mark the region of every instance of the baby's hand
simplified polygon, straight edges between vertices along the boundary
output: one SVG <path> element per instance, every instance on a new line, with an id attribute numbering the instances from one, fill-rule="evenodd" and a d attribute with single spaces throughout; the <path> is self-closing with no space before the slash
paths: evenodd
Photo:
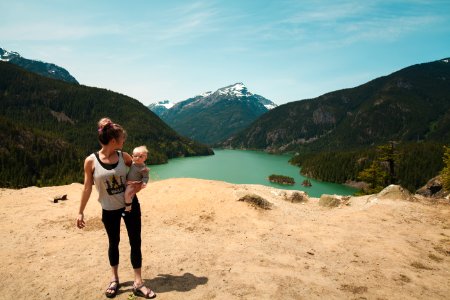
<path id="1" fill-rule="evenodd" d="M 147 185 L 144 181 L 142 184 L 142 188 L 141 186 L 142 189 L 146 187 Z"/>

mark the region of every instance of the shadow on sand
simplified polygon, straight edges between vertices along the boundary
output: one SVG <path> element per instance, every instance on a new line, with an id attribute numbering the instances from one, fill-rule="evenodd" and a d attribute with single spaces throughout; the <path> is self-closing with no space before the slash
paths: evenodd
<path id="1" fill-rule="evenodd" d="M 179 276 L 167 274 L 158 274 L 158 276 L 152 279 L 145 279 L 144 281 L 146 286 L 151 288 L 155 293 L 163 293 L 173 291 L 185 292 L 194 289 L 199 285 L 205 285 L 208 281 L 208 277 L 198 277 L 190 273 L 184 273 L 183 275 Z M 121 283 L 121 289 L 119 290 L 119 294 L 132 291 L 133 282 L 131 281 Z M 130 288 L 123 290 L 124 285 Z"/>

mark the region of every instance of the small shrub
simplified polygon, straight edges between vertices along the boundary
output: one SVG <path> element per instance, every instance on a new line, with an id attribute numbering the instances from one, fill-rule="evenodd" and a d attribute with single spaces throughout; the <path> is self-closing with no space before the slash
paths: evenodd
<path id="1" fill-rule="evenodd" d="M 285 200 L 291 202 L 296 203 L 303 202 L 307 202 L 308 200 L 308 196 L 306 193 L 302 192 L 294 192 L 289 195 L 284 195 Z"/>
<path id="2" fill-rule="evenodd" d="M 250 195 L 245 195 L 245 196 L 240 198 L 238 201 L 243 201 L 249 203 L 253 206 L 257 208 L 267 209 L 265 210 L 267 210 L 272 208 L 273 204 L 261 197 L 257 195 L 253 194 L 248 194 Z"/>

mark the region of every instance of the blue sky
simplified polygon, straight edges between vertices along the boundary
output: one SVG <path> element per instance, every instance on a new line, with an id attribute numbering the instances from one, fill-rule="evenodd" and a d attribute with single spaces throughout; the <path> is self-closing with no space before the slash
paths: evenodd
<path id="1" fill-rule="evenodd" d="M 414 64 L 450 57 L 450 1 L 411 0 L 407 1 L 375 1 L 231 0 L 204 0 L 194 1 L 182 0 L 112 1 L 21 0 L 9 1 L 0 0 L 0 47 L 20 53 L 23 57 L 55 63 L 67 69 L 81 84 L 109 89 L 132 97 L 147 105 L 158 100 L 168 99 L 175 102 L 238 82 L 243 82 L 251 92 L 261 95 L 279 104 L 315 97 L 331 91 L 357 86 L 375 78 Z"/>

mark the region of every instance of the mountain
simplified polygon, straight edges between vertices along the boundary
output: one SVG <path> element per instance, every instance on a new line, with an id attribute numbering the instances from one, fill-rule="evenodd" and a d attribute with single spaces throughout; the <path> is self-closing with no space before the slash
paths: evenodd
<path id="1" fill-rule="evenodd" d="M 77 80 L 65 69 L 54 64 L 44 62 L 40 61 L 32 60 L 21 57 L 19 53 L 15 52 L 11 52 L 0 48 L 0 60 L 14 64 L 34 73 L 47 77 L 64 81 L 78 84 Z"/>
<path id="2" fill-rule="evenodd" d="M 97 138 L 97 120 L 106 116 L 123 126 L 127 130 L 128 136 L 124 150 L 129 152 L 138 145 L 146 145 L 149 149 L 148 164 L 164 163 L 169 158 L 185 156 L 208 155 L 213 154 L 212 150 L 205 146 L 181 136 L 163 122 L 140 102 L 127 96 L 103 89 L 71 84 L 63 81 L 48 78 L 34 74 L 10 63 L 0 61 L 0 101 L 2 109 L 0 115 L 0 187 L 20 187 L 34 185 L 38 186 L 64 184 L 82 180 L 83 159 L 89 154 L 99 149 Z"/>
<path id="3" fill-rule="evenodd" d="M 161 114 L 161 118 L 179 133 L 197 141 L 208 144 L 215 144 L 229 137 L 239 131 L 243 129 L 260 116 L 277 105 L 273 102 L 259 95 L 253 94 L 247 90 L 246 86 L 242 83 L 237 83 L 211 92 L 207 92 L 201 95 L 180 102 Z"/>
<path id="4" fill-rule="evenodd" d="M 269 151 L 285 151 L 306 148 L 314 151 L 328 149 L 328 150 L 351 149 L 385 143 L 389 141 L 433 141 L 450 142 L 450 67 L 449 58 L 432 62 L 414 65 L 376 79 L 357 87 L 331 92 L 316 98 L 288 103 L 280 106 L 263 115 L 247 128 L 234 136 L 222 145 L 227 147 L 257 149 L 263 149 Z"/>
<path id="5" fill-rule="evenodd" d="M 156 103 L 153 103 L 147 106 L 147 108 L 151 110 L 153 112 L 160 117 L 168 111 L 174 104 L 172 103 L 168 100 L 164 100 Z"/>

